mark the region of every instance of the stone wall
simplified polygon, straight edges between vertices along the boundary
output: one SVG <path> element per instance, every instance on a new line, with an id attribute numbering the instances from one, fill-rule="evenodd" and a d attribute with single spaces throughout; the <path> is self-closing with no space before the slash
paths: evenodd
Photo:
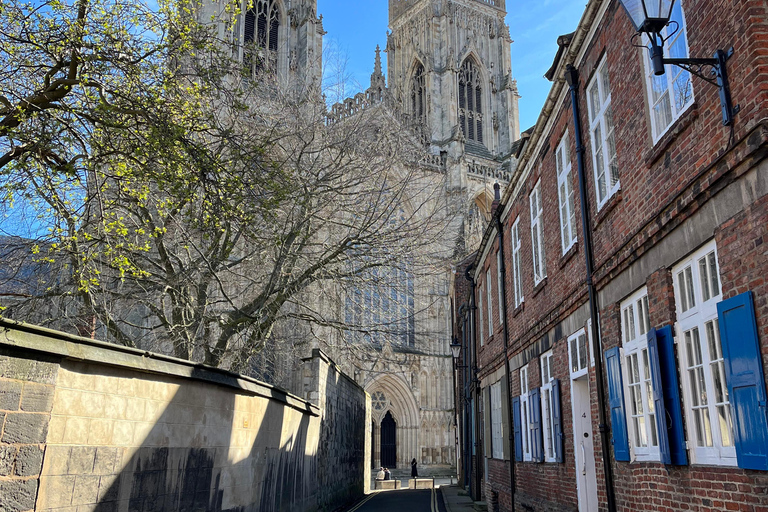
<path id="1" fill-rule="evenodd" d="M 277 388 L 238 375 L 174 359 L 0 320 L 0 475 L 0 511 L 158 511 L 263 512 L 332 510 L 362 495 L 367 478 L 365 457 L 366 415 L 370 409 L 364 391 L 341 373 L 319 352 L 304 362 L 309 371 L 304 384 L 313 404 Z M 343 468 L 343 474 L 322 478 L 331 468 Z"/>

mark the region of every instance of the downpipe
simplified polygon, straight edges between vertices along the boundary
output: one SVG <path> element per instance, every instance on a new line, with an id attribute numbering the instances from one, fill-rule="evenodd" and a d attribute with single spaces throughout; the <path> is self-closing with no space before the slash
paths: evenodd
<path id="1" fill-rule="evenodd" d="M 588 289 L 590 312 L 592 328 L 591 335 L 596 371 L 596 381 L 598 404 L 598 415 L 606 493 L 608 512 L 616 512 L 615 491 L 610 452 L 610 429 L 607 424 L 603 360 L 602 349 L 599 334 L 600 330 L 598 314 L 598 300 L 593 278 L 594 261 L 592 235 L 590 228 L 589 207 L 587 200 L 586 184 L 584 166 L 584 149 L 579 111 L 578 90 L 579 86 L 578 71 L 573 65 L 567 65 L 565 77 L 569 87 L 573 115 L 577 160 L 577 171 L 579 182 L 579 193 L 581 205 L 581 216 L 584 240 L 584 251 L 586 263 L 586 281 Z"/>
<path id="2" fill-rule="evenodd" d="M 477 470 L 473 478 L 476 500 L 480 500 L 481 494 L 481 478 L 479 477 L 481 468 L 480 457 L 480 428 L 478 411 L 480 402 L 480 392 L 479 387 L 476 382 L 477 360 L 477 344 L 476 311 L 477 309 L 475 296 L 476 292 L 476 283 L 471 274 L 474 264 L 466 268 L 465 275 L 466 279 L 470 281 L 471 290 L 470 293 L 470 326 L 472 350 L 471 352 L 472 360 L 469 368 L 470 388 L 474 387 L 474 408 L 473 412 L 474 434 L 474 459 Z"/>
<path id="3" fill-rule="evenodd" d="M 506 275 L 504 248 L 504 232 L 501 220 L 501 214 L 502 208 L 498 207 L 494 213 L 494 217 L 496 225 L 498 242 L 500 254 L 500 267 L 499 271 L 502 277 L 501 283 L 503 325 L 503 337 L 505 372 L 505 379 L 507 402 L 506 406 L 507 412 L 508 436 L 510 463 L 510 479 L 511 511 L 515 512 L 516 508 L 515 499 L 516 486 L 515 483 L 515 455 L 513 414 L 511 404 L 511 386 L 510 382 L 511 374 L 508 353 L 509 340 L 507 299 L 506 286 Z M 500 187 L 497 182 L 494 186 L 495 192 L 498 198 Z"/>

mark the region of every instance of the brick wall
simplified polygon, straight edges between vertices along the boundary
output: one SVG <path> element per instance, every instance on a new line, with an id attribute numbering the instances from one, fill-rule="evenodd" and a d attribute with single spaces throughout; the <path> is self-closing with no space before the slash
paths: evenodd
<path id="1" fill-rule="evenodd" d="M 694 102 L 655 143 L 652 137 L 642 54 L 628 42 L 633 32 L 629 20 L 618 1 L 589 2 L 584 26 L 557 69 L 551 98 L 553 109 L 541 117 L 531 140 L 524 149 L 519 182 L 510 185 L 515 194 L 504 197 L 503 210 L 509 338 L 513 397 L 519 395 L 519 368 L 528 363 L 530 388 L 540 386 L 539 354 L 554 349 L 555 375 L 561 382 L 565 463 L 516 463 L 518 504 L 525 510 L 574 510 L 578 505 L 566 336 L 585 326 L 588 316 L 581 217 L 571 103 L 562 78 L 566 61 L 578 68 L 580 121 L 583 129 L 586 190 L 594 244 L 595 280 L 599 292 L 602 350 L 621 344 L 620 302 L 644 285 L 648 290 L 651 326 L 660 327 L 677 322 L 671 267 L 712 238 L 716 241 L 724 299 L 749 290 L 753 291 L 764 366 L 768 374 L 768 285 L 764 279 L 768 268 L 768 99 L 768 5 L 750 0 L 730 4 L 712 0 L 683 2 L 691 57 L 710 56 L 718 48 L 736 47 L 728 66 L 733 98 L 742 107 L 732 131 L 722 126 L 718 90 L 693 76 Z M 678 467 L 638 462 L 613 462 L 619 510 L 725 510 L 768 511 L 766 473 L 731 468 L 694 465 Z M 586 87 L 602 61 L 608 66 L 621 188 L 601 209 L 597 207 Z M 566 130 L 569 135 L 578 240 L 575 248 L 562 255 L 555 151 Z M 537 286 L 533 284 L 529 194 L 539 179 L 543 197 L 547 279 Z M 511 267 L 511 227 L 519 217 L 525 305 L 514 309 Z M 494 315 L 495 334 L 479 348 L 480 378 L 491 376 L 504 362 L 500 323 Z M 598 494 L 602 511 L 606 502 L 597 405 L 595 370 L 589 369 Z M 498 492 L 499 510 L 508 510 L 508 485 L 503 463 L 490 460 L 487 492 Z M 477 275 L 485 293 L 485 269 L 491 269 L 494 302 L 496 298 L 496 238 L 481 247 Z"/>

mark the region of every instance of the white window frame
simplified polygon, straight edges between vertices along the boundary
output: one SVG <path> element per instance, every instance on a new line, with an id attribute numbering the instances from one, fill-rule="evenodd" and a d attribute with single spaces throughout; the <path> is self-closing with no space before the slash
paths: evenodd
<path id="1" fill-rule="evenodd" d="M 554 400 L 553 383 L 554 379 L 553 370 L 553 351 L 551 350 L 540 356 L 541 376 L 542 385 L 541 388 L 541 402 L 543 439 L 545 462 L 556 462 L 556 440 L 554 437 L 555 430 L 554 419 Z"/>
<path id="2" fill-rule="evenodd" d="M 660 453 L 653 395 L 653 390 L 648 349 L 647 334 L 651 327 L 648 306 L 647 287 L 642 287 L 621 303 L 620 308 L 623 351 L 621 359 L 628 431 L 632 460 L 643 461 L 660 461 Z M 639 393 L 640 407 L 632 402 Z M 643 446 L 640 439 L 645 434 L 645 446 Z M 632 372 L 636 367 L 637 373 Z"/>
<path id="3" fill-rule="evenodd" d="M 590 123 L 590 134 L 595 191 L 599 211 L 620 188 L 620 183 L 615 140 L 616 139 L 611 102 L 611 95 L 606 58 L 604 57 L 586 89 Z M 604 182 L 605 191 L 601 191 L 601 175 Z M 599 105 L 594 104 L 595 98 L 592 94 L 596 94 Z M 598 155 L 602 155 L 602 166 L 598 161 Z"/>
<path id="4" fill-rule="evenodd" d="M 566 131 L 556 150 L 557 185 L 558 189 L 559 211 L 561 230 L 561 242 L 562 254 L 565 255 L 568 251 L 577 242 L 575 211 L 575 201 L 571 170 L 572 166 L 570 151 L 568 132 Z"/>
<path id="5" fill-rule="evenodd" d="M 589 340 L 586 329 L 582 328 L 568 337 L 567 344 L 569 359 L 569 369 L 571 381 L 588 373 L 591 361 L 590 357 Z M 583 346 L 579 341 L 583 335 Z M 574 355 L 576 360 L 576 366 L 574 366 Z"/>
<path id="6" fill-rule="evenodd" d="M 534 187 L 529 197 L 530 212 L 531 218 L 531 232 L 533 263 L 532 267 L 535 287 L 547 277 L 545 255 L 545 248 L 543 228 L 543 210 L 541 194 L 541 180 L 539 180 Z"/>
<path id="7" fill-rule="evenodd" d="M 502 414 L 501 380 L 490 386 L 491 407 L 492 447 L 492 458 L 500 460 L 504 459 L 503 435 Z"/>
<path id="8" fill-rule="evenodd" d="M 689 451 L 693 463 L 732 466 L 737 466 L 730 402 L 729 404 L 722 358 L 722 348 L 719 337 L 717 305 L 722 299 L 722 286 L 719 275 L 719 267 L 716 244 L 713 240 L 679 262 L 672 270 L 677 312 L 677 338 L 680 373 L 684 395 L 684 403 Z M 707 265 L 707 278 L 716 277 L 717 294 L 712 294 L 712 280 L 708 282 L 708 299 L 704 300 L 705 295 L 701 276 L 700 261 L 710 262 L 710 254 L 714 255 L 715 273 L 710 273 Z M 705 432 L 705 421 L 709 422 L 712 446 L 700 446 L 697 431 L 697 416 L 702 422 L 702 432 Z M 705 394 L 697 393 L 697 401 L 706 396 L 707 404 L 695 406 L 691 378 L 695 374 L 698 387 L 704 379 Z M 691 278 L 694 302 L 684 310 L 683 289 L 688 290 L 687 277 Z M 721 383 L 720 391 L 726 400 L 718 402 L 713 373 L 716 369 L 720 373 Z M 693 344 L 689 347 L 687 342 L 689 334 L 693 343 L 694 331 L 698 331 L 701 363 L 698 363 L 699 356 Z M 708 324 L 712 326 L 713 346 L 720 358 L 712 359 L 707 329 Z M 731 428 L 725 430 L 731 439 L 724 444 L 721 428 L 729 424 Z M 718 407 L 724 412 L 725 425 L 718 423 Z M 694 409 L 702 411 L 700 416 Z M 686 301 L 690 295 L 686 292 Z M 681 275 L 686 276 L 682 282 Z"/>
<path id="9" fill-rule="evenodd" d="M 496 268 L 497 272 L 497 280 L 498 302 L 498 309 L 500 322 L 500 325 L 503 325 L 505 321 L 504 314 L 504 302 L 502 277 L 502 252 L 500 248 L 497 252 L 497 264 Z"/>
<path id="10" fill-rule="evenodd" d="M 520 369 L 520 387 L 521 391 L 520 398 L 521 424 L 521 431 L 523 450 L 523 461 L 532 461 L 531 444 L 531 434 L 530 429 L 531 423 L 530 419 L 529 392 L 528 365 L 526 365 Z"/>
<path id="11" fill-rule="evenodd" d="M 516 308 L 520 307 L 524 302 L 524 298 L 522 282 L 522 273 L 521 250 L 522 240 L 519 228 L 520 220 L 519 216 L 515 221 L 511 229 L 512 261 L 513 273 L 514 303 Z"/>
<path id="12" fill-rule="evenodd" d="M 488 334 L 488 339 L 490 340 L 494 334 L 494 327 L 492 313 L 493 312 L 492 295 L 491 268 L 490 270 L 490 266 L 486 271 L 486 280 L 485 280 L 487 296 Z"/>
<path id="13" fill-rule="evenodd" d="M 658 77 L 654 75 L 648 51 L 642 51 L 646 80 L 646 90 L 654 145 L 656 144 L 675 122 L 695 101 L 691 73 L 673 65 L 666 65 L 664 75 Z M 678 58 L 689 58 L 689 49 L 687 41 L 687 27 L 684 11 L 681 0 L 673 5 L 671 20 L 678 23 L 680 29 L 670 38 L 670 34 L 676 30 L 676 24 L 672 23 L 661 31 L 662 38 L 669 39 L 663 43 L 663 50 L 665 57 Z M 661 103 L 665 94 L 669 100 L 670 116 L 668 124 L 661 126 L 654 113 L 656 105 Z M 684 80 L 686 76 L 690 95 L 685 103 L 678 106 L 675 100 L 675 83 Z M 665 89 L 658 101 L 654 99 L 654 82 L 659 89 Z M 648 38 L 644 34 L 643 39 L 643 45 L 650 45 Z"/>
<path id="14" fill-rule="evenodd" d="M 478 287 L 478 298 L 477 317 L 478 315 L 477 322 L 479 324 L 480 336 L 480 345 L 483 346 L 485 337 L 484 334 L 484 323 L 485 319 L 483 317 L 484 313 L 483 306 L 483 287 L 481 283 Z"/>

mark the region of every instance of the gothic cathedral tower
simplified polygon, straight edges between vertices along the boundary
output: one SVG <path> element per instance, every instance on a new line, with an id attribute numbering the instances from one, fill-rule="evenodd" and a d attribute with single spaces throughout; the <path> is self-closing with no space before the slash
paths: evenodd
<path id="1" fill-rule="evenodd" d="M 505 22 L 505 0 L 389 0 L 390 34 L 387 42 L 389 90 L 414 124 L 420 124 L 433 153 L 447 155 L 447 164 L 471 161 L 488 161 L 488 167 L 509 157 L 513 144 L 520 136 L 517 86 L 512 76 L 509 29 Z M 464 172 L 449 169 L 448 188 L 473 188 L 467 180 L 466 171 L 473 172 L 465 167 Z"/>

